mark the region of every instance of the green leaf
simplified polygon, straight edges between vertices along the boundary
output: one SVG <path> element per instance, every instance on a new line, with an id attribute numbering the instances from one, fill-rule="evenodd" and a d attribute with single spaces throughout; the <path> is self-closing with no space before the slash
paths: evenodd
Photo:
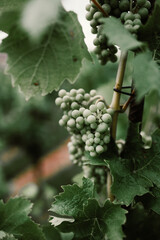
<path id="1" fill-rule="evenodd" d="M 160 161 L 159 163 L 160 156 L 160 151 L 159 147 L 160 141 L 160 130 L 156 131 L 153 136 L 153 143 L 152 148 L 147 150 L 143 149 L 142 144 L 138 135 L 139 134 L 132 134 L 135 130 L 136 126 L 130 126 L 128 138 L 130 141 L 128 140 L 122 157 L 126 158 L 116 158 L 111 160 L 105 161 L 109 164 L 114 181 L 112 187 L 112 192 L 115 196 L 117 201 L 123 204 L 129 205 L 133 200 L 136 195 L 140 196 L 148 192 L 153 185 L 160 186 Z"/>
<path id="2" fill-rule="evenodd" d="M 157 89 L 160 95 L 160 83 L 159 79 L 160 73 L 158 65 L 153 61 L 151 55 L 147 52 L 144 53 L 141 53 L 136 56 L 134 62 L 134 77 L 135 85 L 137 92 L 137 99 L 138 101 L 144 97 L 149 91 Z"/>
<path id="3" fill-rule="evenodd" d="M 14 85 L 18 85 L 25 95 L 27 99 L 37 94 L 45 95 L 51 92 L 55 89 L 58 89 L 65 79 L 67 79 L 72 83 L 74 82 L 80 70 L 81 66 L 82 59 L 85 57 L 89 59 L 90 57 L 83 39 L 85 38 L 82 32 L 82 29 L 78 21 L 76 16 L 73 12 L 69 12 L 61 11 L 61 16 L 56 24 L 50 27 L 47 33 L 40 43 L 34 44 L 30 42 L 25 34 L 19 29 L 14 29 L 10 32 L 9 37 L 3 40 L 1 48 L 1 52 L 6 52 L 8 55 L 8 64 L 7 73 L 11 75 L 12 79 Z"/>
<path id="4" fill-rule="evenodd" d="M 1 229 L 7 233 L 7 234 L 12 235 L 17 239 L 30 240 L 30 239 L 35 240 L 39 239 L 40 240 L 45 240 L 45 239 L 42 232 L 38 225 L 33 222 L 32 221 L 28 215 L 30 213 L 32 205 L 28 200 L 21 198 L 11 198 L 5 205 L 1 200 L 0 203 L 0 229 Z"/>
<path id="5" fill-rule="evenodd" d="M 73 233 L 62 233 L 57 230 L 59 229 L 57 229 L 52 226 L 45 226 L 44 228 L 43 226 L 43 231 L 45 235 L 46 239 L 47 240 L 54 240 L 52 239 L 59 240 L 72 240 L 74 235 Z"/>
<path id="6" fill-rule="evenodd" d="M 88 199 L 88 198 L 92 198 L 94 195 L 94 185 L 91 180 L 84 178 L 83 179 L 83 186 L 81 187 L 75 184 L 71 185 L 64 186 L 62 187 L 64 191 L 64 192 L 59 195 L 55 197 L 55 201 L 52 206 L 50 210 L 55 213 L 56 213 L 55 217 L 57 217 L 57 215 L 62 216 L 62 219 L 66 217 L 73 217 L 74 218 L 79 217 L 84 214 L 82 213 L 83 209 L 82 206 L 87 203 Z M 52 222 L 52 224 L 54 220 L 53 218 Z M 67 218 L 66 219 L 67 222 Z"/>
<path id="7" fill-rule="evenodd" d="M 135 39 L 124 27 L 122 23 L 118 19 L 113 17 L 109 17 L 109 18 L 102 19 L 101 22 L 104 23 L 102 32 L 109 38 L 109 41 L 116 45 L 118 45 L 121 49 L 122 51 L 131 50 L 138 48 L 141 48 L 144 44 L 141 42 Z"/>
<path id="8" fill-rule="evenodd" d="M 22 8 L 27 1 L 28 0 L 1 0 L 0 3 L 0 8 L 1 12 L 8 11 L 18 10 Z"/>
<path id="9" fill-rule="evenodd" d="M 57 196 L 55 201 L 52 206 L 51 211 L 53 211 L 53 219 L 50 220 L 53 225 L 55 224 L 54 218 L 56 214 L 63 219 L 64 215 L 67 217 L 73 218 L 74 220 L 72 223 L 68 221 L 64 221 L 56 227 L 61 231 L 65 233 L 74 232 L 74 239 L 91 240 L 97 239 L 98 240 L 104 239 L 107 234 L 107 239 L 111 240 L 115 240 L 115 239 L 119 240 L 123 239 L 123 234 L 122 230 L 121 225 L 125 223 L 125 216 L 126 210 L 122 209 L 120 205 L 116 205 L 110 202 L 111 201 L 106 201 L 103 207 L 100 207 L 96 199 L 94 199 L 94 187 L 92 182 L 88 179 L 83 178 L 83 183 L 82 187 L 78 187 L 77 185 L 67 186 L 64 188 L 64 192 Z"/>

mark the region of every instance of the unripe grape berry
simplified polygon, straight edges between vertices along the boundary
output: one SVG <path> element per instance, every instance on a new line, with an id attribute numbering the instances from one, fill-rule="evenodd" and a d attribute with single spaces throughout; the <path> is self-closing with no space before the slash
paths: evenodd
<path id="1" fill-rule="evenodd" d="M 138 7 L 142 7 L 146 2 L 146 0 L 137 0 L 136 2 Z"/>
<path id="2" fill-rule="evenodd" d="M 110 57 L 110 61 L 114 63 L 115 62 L 117 61 L 117 56 L 115 55 L 111 55 Z"/>
<path id="3" fill-rule="evenodd" d="M 136 13 L 137 14 L 134 14 L 135 19 L 141 19 L 141 18 L 140 14 Z"/>
<path id="4" fill-rule="evenodd" d="M 65 124 L 65 123 L 61 118 L 59 121 L 59 125 L 62 126 L 66 125 Z"/>
<path id="5" fill-rule="evenodd" d="M 144 5 L 145 8 L 150 9 L 151 8 L 151 4 L 150 1 L 146 1 L 146 3 Z"/>
<path id="6" fill-rule="evenodd" d="M 72 113 L 72 117 L 75 118 L 79 117 L 80 113 L 78 110 L 73 110 Z"/>
<path id="7" fill-rule="evenodd" d="M 83 126 L 77 123 L 76 124 L 76 128 L 80 130 L 81 128 L 82 130 Z"/>
<path id="8" fill-rule="evenodd" d="M 95 139 L 94 137 L 94 141 L 96 144 L 100 143 L 100 138 L 96 137 Z"/>
<path id="9" fill-rule="evenodd" d="M 94 152 L 90 152 L 90 156 L 92 157 L 95 157 L 96 155 L 96 153 Z"/>
<path id="10" fill-rule="evenodd" d="M 111 115 L 107 113 L 102 115 L 102 119 L 104 122 L 109 124 L 110 122 L 111 124 L 112 119 Z"/>
<path id="11" fill-rule="evenodd" d="M 101 48 L 102 47 L 98 46 L 94 49 L 94 53 L 97 54 L 101 53 Z"/>
<path id="12" fill-rule="evenodd" d="M 90 9 L 90 13 L 92 14 L 92 17 L 96 11 L 97 13 L 97 8 L 94 6 L 96 5 L 92 6 Z"/>
<path id="13" fill-rule="evenodd" d="M 97 106 L 93 104 L 92 105 L 91 104 L 89 108 L 91 112 L 96 112 L 97 110 Z"/>
<path id="14" fill-rule="evenodd" d="M 95 12 L 93 16 L 94 19 L 97 20 L 103 17 L 103 14 L 100 12 Z"/>
<path id="15" fill-rule="evenodd" d="M 96 122 L 96 117 L 93 115 L 91 115 L 87 117 L 87 122 L 91 124 Z"/>
<path id="16" fill-rule="evenodd" d="M 138 13 L 139 13 L 142 19 L 144 19 L 148 16 L 149 12 L 147 8 L 142 8 L 140 9 L 139 9 Z"/>
<path id="17" fill-rule="evenodd" d="M 100 123 L 98 126 L 97 131 L 103 133 L 101 132 L 106 132 L 104 131 L 108 130 L 108 125 L 107 124 L 103 122 L 104 123 Z"/>
<path id="18" fill-rule="evenodd" d="M 95 123 L 93 123 L 90 125 L 91 129 L 96 129 L 97 128 L 97 124 Z"/>
<path id="19" fill-rule="evenodd" d="M 97 104 L 97 108 L 100 110 L 104 109 L 105 106 L 103 102 L 98 102 Z"/>
<path id="20" fill-rule="evenodd" d="M 88 139 L 95 137 L 94 136 L 91 132 L 88 136 Z"/>
<path id="21" fill-rule="evenodd" d="M 126 15 L 124 17 L 125 22 L 127 20 L 134 20 L 135 17 L 133 13 L 131 12 L 130 12 L 126 13 Z"/>
<path id="22" fill-rule="evenodd" d="M 108 57 L 109 55 L 109 51 L 105 49 L 106 50 L 102 50 L 101 55 L 104 57 Z"/>
<path id="23" fill-rule="evenodd" d="M 93 18 L 90 22 L 90 26 L 94 28 L 95 27 L 97 26 L 97 21 L 94 19 Z"/>
<path id="24" fill-rule="evenodd" d="M 82 118 L 81 116 L 77 118 L 76 121 L 78 124 L 82 125 L 84 122 L 83 116 Z"/>
<path id="25" fill-rule="evenodd" d="M 66 115 L 63 115 L 62 120 L 66 123 L 69 119 L 70 118 Z"/>
<path id="26" fill-rule="evenodd" d="M 62 102 L 62 104 L 60 106 L 61 109 L 66 109 L 67 107 L 66 103 Z"/>
<path id="27" fill-rule="evenodd" d="M 85 94 L 85 90 L 81 88 L 77 90 L 77 94 L 81 94 L 84 95 Z"/>
<path id="28" fill-rule="evenodd" d="M 128 24 L 126 25 L 125 26 L 125 27 L 128 31 L 132 33 L 133 32 L 133 28 L 132 25 Z"/>
<path id="29" fill-rule="evenodd" d="M 87 102 L 90 98 L 90 94 L 86 93 L 84 96 L 84 98 Z"/>
<path id="30" fill-rule="evenodd" d="M 76 101 L 81 102 L 83 99 L 83 95 L 81 94 L 77 94 L 76 99 Z"/>
<path id="31" fill-rule="evenodd" d="M 134 25 L 142 25 L 142 23 L 140 19 L 135 19 L 133 22 Z"/>
<path id="32" fill-rule="evenodd" d="M 63 99 L 64 102 L 70 102 L 70 100 L 69 96 L 64 96 Z"/>
<path id="33" fill-rule="evenodd" d="M 66 90 L 62 89 L 61 89 L 58 94 L 60 98 L 61 97 L 64 97 L 66 94 Z"/>
<path id="34" fill-rule="evenodd" d="M 104 148 L 100 145 L 99 144 L 96 148 L 96 152 L 99 154 L 101 154 L 104 150 Z"/>
<path id="35" fill-rule="evenodd" d="M 76 89 L 71 89 L 69 93 L 69 94 L 71 97 L 75 97 L 77 93 Z"/>
<path id="36" fill-rule="evenodd" d="M 101 134 L 98 132 L 97 133 L 96 131 L 95 136 L 99 138 Z"/>
<path id="37" fill-rule="evenodd" d="M 91 33 L 96 34 L 98 33 L 96 32 L 98 32 L 96 27 L 92 28 L 91 29 Z"/>
<path id="38" fill-rule="evenodd" d="M 113 45 L 109 48 L 109 49 L 112 54 L 118 53 L 117 52 L 117 47 Z"/>
<path id="39" fill-rule="evenodd" d="M 72 154 L 76 153 L 77 150 L 76 149 L 73 145 L 72 146 L 68 146 L 70 147 L 68 148 L 70 153 Z"/>
<path id="40" fill-rule="evenodd" d="M 72 102 L 71 107 L 71 109 L 78 109 L 79 107 L 78 103 L 74 102 Z"/>
<path id="41" fill-rule="evenodd" d="M 67 126 L 71 128 L 75 127 L 75 123 L 76 124 L 74 119 L 70 119 L 69 121 L 68 119 Z"/>
<path id="42" fill-rule="evenodd" d="M 111 12 L 111 6 L 110 5 L 106 3 L 107 4 L 103 4 L 102 7 L 104 11 L 108 14 Z"/>
<path id="43" fill-rule="evenodd" d="M 94 147 L 93 146 L 89 146 L 89 148 L 88 148 L 90 152 L 93 152 L 94 151 Z"/>
<path id="44" fill-rule="evenodd" d="M 58 107 L 59 106 L 61 105 L 63 101 L 62 98 L 58 97 L 57 99 L 56 97 L 55 103 Z"/>
<path id="45" fill-rule="evenodd" d="M 133 25 L 133 21 L 131 20 L 126 20 L 124 24 L 127 25 L 127 24 L 132 25 Z"/>
<path id="46" fill-rule="evenodd" d="M 90 11 L 91 5 L 92 4 L 87 4 L 85 8 L 87 10 L 85 11 Z"/>
<path id="47" fill-rule="evenodd" d="M 79 110 L 79 111 L 82 115 L 85 109 L 84 107 L 81 107 Z"/>
<path id="48" fill-rule="evenodd" d="M 120 1 L 119 5 L 119 9 L 124 12 L 124 11 L 128 11 L 130 6 L 129 1 L 127 0 L 124 0 Z"/>
<path id="49" fill-rule="evenodd" d="M 103 138 L 104 143 L 106 143 L 106 144 L 110 142 L 110 136 L 108 135 Z"/>
<path id="50" fill-rule="evenodd" d="M 92 145 L 94 141 L 94 140 L 95 139 L 91 138 L 89 140 Z"/>
<path id="51" fill-rule="evenodd" d="M 87 146 L 91 146 L 92 145 L 88 139 L 86 142 L 86 144 Z"/>
<path id="52" fill-rule="evenodd" d="M 100 44 L 99 40 L 100 39 L 96 38 L 93 40 L 93 44 L 96 46 L 99 46 Z"/>
<path id="53" fill-rule="evenodd" d="M 91 116 L 91 111 L 87 109 L 85 109 L 83 113 L 83 115 L 86 119 L 90 114 Z"/>
<path id="54" fill-rule="evenodd" d="M 123 23 L 124 19 L 124 18 L 127 13 L 128 12 L 123 12 L 122 14 L 121 12 L 120 18 Z"/>
<path id="55" fill-rule="evenodd" d="M 91 90 L 90 93 L 91 97 L 94 97 L 96 94 L 96 90 Z"/>

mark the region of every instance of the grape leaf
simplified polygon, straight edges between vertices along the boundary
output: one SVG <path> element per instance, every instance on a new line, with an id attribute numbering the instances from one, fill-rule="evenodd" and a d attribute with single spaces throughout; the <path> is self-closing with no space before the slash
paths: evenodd
<path id="1" fill-rule="evenodd" d="M 87 48 L 84 42 L 84 36 L 80 25 L 78 21 L 75 13 L 71 12 L 66 12 L 61 10 L 61 16 L 59 17 L 59 21 L 48 29 L 48 33 L 44 37 L 40 43 L 35 44 L 31 43 L 26 35 L 19 28 L 15 28 L 10 31 L 9 37 L 3 40 L 0 50 L 2 52 L 6 52 L 8 55 L 8 64 L 7 73 L 11 75 L 12 79 L 14 85 L 18 85 L 25 95 L 28 100 L 33 95 L 40 94 L 45 95 L 51 92 L 55 89 L 58 89 L 64 80 L 67 79 L 73 83 L 75 80 L 80 70 L 81 66 L 82 59 L 85 57 L 89 59 L 91 58 L 87 50 Z"/>
<path id="2" fill-rule="evenodd" d="M 47 240 L 54 240 L 52 239 L 59 240 L 72 240 L 73 238 L 73 233 L 62 233 L 57 230 L 59 229 L 57 229 L 52 226 L 45 226 L 44 228 L 43 226 L 43 231 L 45 235 L 46 239 Z"/>
<path id="3" fill-rule="evenodd" d="M 27 0 L 1 0 L 0 3 L 0 11 L 2 12 L 9 11 L 18 10 L 22 8 Z"/>
<path id="4" fill-rule="evenodd" d="M 20 198 L 12 198 L 6 203 L 4 204 L 1 200 L 0 203 L 0 229 L 6 232 L 7 234 L 12 235 L 18 239 L 28 240 L 32 239 L 33 240 L 37 240 L 37 239 L 41 240 L 45 240 L 45 239 L 41 230 L 38 225 L 33 222 L 32 221 L 28 215 L 30 213 L 32 205 L 28 200 L 18 197 Z"/>
<path id="5" fill-rule="evenodd" d="M 67 186 L 64 188 L 64 192 L 57 196 L 55 201 L 52 206 L 51 211 L 53 211 L 53 219 L 51 219 L 51 223 L 54 224 L 54 218 L 55 214 L 64 217 L 64 215 L 70 217 L 74 218 L 74 222 L 70 223 L 71 222 L 63 221 L 57 228 L 61 231 L 66 233 L 69 232 L 74 232 L 74 239 L 92 240 L 95 239 L 99 240 L 104 239 L 105 235 L 107 235 L 107 239 L 114 240 L 116 239 L 119 240 L 123 239 L 123 234 L 122 230 L 121 225 L 125 223 L 125 216 L 126 210 L 122 209 L 120 205 L 116 205 L 107 200 L 102 208 L 100 207 L 96 199 L 94 199 L 93 183 L 88 179 L 83 178 L 83 187 L 78 187 L 77 185 Z"/>
<path id="6" fill-rule="evenodd" d="M 113 17 L 109 17 L 109 18 L 102 19 L 101 22 L 104 23 L 103 27 L 103 31 L 102 31 L 109 39 L 109 41 L 116 45 L 118 45 L 121 49 L 122 51 L 129 50 L 133 49 L 140 48 L 144 45 L 143 43 L 137 40 L 125 29 L 123 25 L 118 19 Z"/>
<path id="7" fill-rule="evenodd" d="M 140 196 L 148 192 L 153 185 L 160 186 L 160 165 L 159 161 L 160 157 L 160 151 L 159 147 L 160 141 L 160 130 L 156 131 L 153 136 L 153 143 L 152 148 L 147 150 L 143 149 L 142 143 L 140 143 L 140 139 L 138 134 L 132 134 L 135 130 L 135 126 L 130 126 L 128 138 L 126 145 L 124 152 L 122 156 L 126 158 L 117 158 L 110 160 L 105 161 L 109 164 L 114 181 L 112 187 L 112 192 L 115 196 L 117 201 L 123 204 L 129 205 L 133 200 L 136 195 Z"/>
<path id="8" fill-rule="evenodd" d="M 137 55 L 134 60 L 134 79 L 135 85 L 137 92 L 137 99 L 138 101 L 142 99 L 149 91 L 157 89 L 159 94 L 160 94 L 160 83 L 159 79 L 160 73 L 158 65 L 153 61 L 151 56 L 150 53 L 146 52 L 145 52 Z"/>

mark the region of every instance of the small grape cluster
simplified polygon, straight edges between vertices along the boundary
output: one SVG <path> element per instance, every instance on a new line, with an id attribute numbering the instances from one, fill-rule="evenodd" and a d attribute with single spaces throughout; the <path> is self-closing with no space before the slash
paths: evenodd
<path id="1" fill-rule="evenodd" d="M 92 1 L 86 6 L 86 10 L 89 12 L 86 14 L 86 18 L 89 22 L 90 20 L 91 31 L 93 34 L 97 34 L 97 37 L 94 39 L 93 44 L 96 46 L 94 51 L 97 55 L 100 63 L 103 65 L 107 63 L 108 61 L 115 62 L 117 61 L 117 55 L 116 57 L 117 49 L 113 44 L 109 43 L 108 38 L 103 34 L 102 33 L 101 24 L 99 21 L 99 19 L 103 17 L 103 13 L 96 7 Z M 102 8 L 106 14 L 107 15 L 109 14 L 111 9 L 109 4 L 105 3 L 108 1 L 106 1 L 105 0 L 100 3 Z"/>
<path id="2" fill-rule="evenodd" d="M 113 44 L 109 42 L 107 36 L 103 34 L 102 33 L 102 27 L 103 27 L 100 21 L 101 17 L 113 16 L 117 18 L 120 18 L 121 21 L 124 25 L 126 29 L 136 37 L 137 37 L 138 31 L 141 25 L 145 23 L 148 18 L 150 11 L 152 7 L 151 1 L 147 0 L 131 0 L 133 1 L 125 0 L 96 0 L 99 5 L 100 5 L 102 9 L 101 10 L 90 0 L 90 5 L 89 3 L 86 7 L 87 12 L 86 17 L 87 20 L 90 21 L 91 31 L 93 34 L 97 34 L 97 36 L 94 40 L 93 42 L 95 46 L 96 46 L 94 51 L 97 55 L 99 60 L 102 65 L 106 64 L 108 61 L 115 62 L 117 61 L 117 55 L 116 57 L 117 49 Z"/>
<path id="3" fill-rule="evenodd" d="M 89 152 L 90 156 L 93 157 L 106 151 L 107 149 L 107 144 L 110 140 L 110 126 L 112 121 L 112 117 L 113 109 L 107 109 L 104 102 L 99 98 L 101 97 L 97 95 L 95 90 L 91 90 L 90 93 L 85 93 L 84 89 L 73 89 L 69 92 L 67 92 L 63 89 L 59 91 L 59 96 L 56 100 L 56 105 L 60 106 L 63 111 L 63 115 L 59 122 L 60 125 L 66 127 L 71 136 L 71 140 L 68 144 L 69 151 L 70 155 L 70 159 L 75 163 L 81 163 L 84 159 L 84 151 Z"/>

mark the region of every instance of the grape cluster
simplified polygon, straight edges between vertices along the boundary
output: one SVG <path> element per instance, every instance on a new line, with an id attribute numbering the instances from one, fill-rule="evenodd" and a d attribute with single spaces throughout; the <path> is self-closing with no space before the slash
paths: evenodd
<path id="1" fill-rule="evenodd" d="M 101 191 L 104 185 L 106 185 L 107 181 L 107 171 L 105 167 L 101 166 L 94 166 L 84 165 L 83 168 L 84 176 L 87 178 L 89 178 L 93 180 L 95 184 L 96 188 L 96 191 L 99 192 Z"/>
<path id="2" fill-rule="evenodd" d="M 84 159 L 84 151 L 88 152 L 92 158 L 106 151 L 107 149 L 107 144 L 110 140 L 110 127 L 112 120 L 111 116 L 113 112 L 112 109 L 107 109 L 104 103 L 97 94 L 95 90 L 91 90 L 90 93 L 85 93 L 84 89 L 73 89 L 69 92 L 67 92 L 63 89 L 59 91 L 59 96 L 56 100 L 56 105 L 60 106 L 63 111 L 63 115 L 59 122 L 60 125 L 66 127 L 71 136 L 71 140 L 68 144 L 69 151 L 70 155 L 70 159 L 75 163 L 81 163 Z"/>
<path id="3" fill-rule="evenodd" d="M 91 31 L 93 34 L 97 34 L 97 37 L 94 39 L 93 44 L 96 46 L 94 51 L 97 55 L 100 63 L 103 65 L 107 63 L 108 61 L 115 62 L 117 61 L 117 57 L 115 54 L 117 53 L 117 49 L 113 44 L 109 43 L 108 38 L 103 34 L 102 33 L 101 22 L 100 24 L 99 19 L 103 17 L 103 13 L 95 6 L 93 2 L 89 2 L 91 3 L 86 6 L 86 10 L 89 12 L 86 14 L 86 18 L 89 22 L 90 20 Z M 107 16 L 110 12 L 111 8 L 109 4 L 106 3 L 109 1 L 104 1 L 106 0 L 99 2 L 100 3 L 102 8 L 106 14 Z"/>
<path id="4" fill-rule="evenodd" d="M 147 0 L 131 0 L 133 1 L 125 0 L 96 0 L 103 10 L 102 12 L 91 0 L 90 1 L 90 5 L 89 3 L 86 7 L 87 12 L 86 17 L 87 20 L 90 21 L 91 31 L 93 34 L 97 34 L 97 36 L 94 40 L 93 42 L 96 47 L 95 48 L 95 52 L 97 55 L 99 60 L 102 65 L 106 64 L 108 61 L 115 62 L 117 61 L 117 55 L 116 57 L 117 49 L 114 45 L 109 42 L 107 36 L 103 34 L 102 33 L 102 25 L 100 22 L 100 18 L 109 16 L 113 16 L 117 18 L 120 18 L 121 21 L 124 25 L 126 29 L 136 37 L 137 37 L 138 31 L 138 30 L 142 24 L 144 24 L 147 20 L 152 7 L 151 1 Z"/>

